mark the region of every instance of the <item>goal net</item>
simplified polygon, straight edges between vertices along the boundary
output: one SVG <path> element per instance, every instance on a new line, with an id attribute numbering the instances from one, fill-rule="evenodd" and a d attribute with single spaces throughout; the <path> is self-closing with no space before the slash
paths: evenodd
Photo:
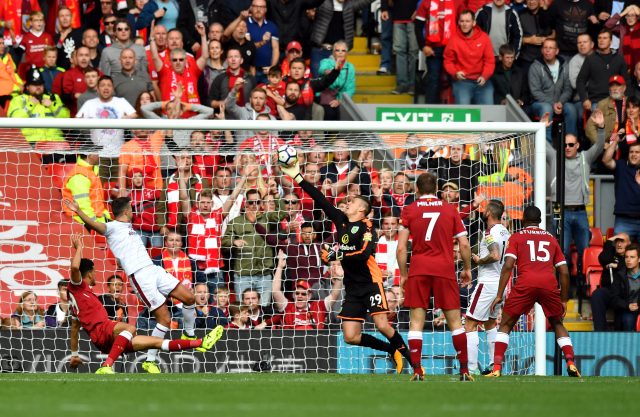
<path id="1" fill-rule="evenodd" d="M 218 323 L 228 327 L 224 337 L 211 352 L 161 352 L 156 359 L 164 372 L 251 372 L 258 371 L 368 373 L 392 373 L 388 358 L 382 353 L 345 344 L 337 317 L 343 298 L 341 266 L 322 264 L 319 244 L 334 242 L 333 228 L 307 194 L 282 174 L 272 155 L 281 144 L 289 144 L 296 148 L 305 179 L 315 184 L 335 206 L 340 207 L 350 196 L 365 195 L 373 204 L 371 219 L 379 234 L 375 260 L 381 268 L 390 312 L 387 319 L 406 337 L 409 315 L 403 303 L 395 252 L 401 212 L 414 198 L 414 179 L 422 172 L 432 172 L 438 176 L 439 196 L 459 208 L 476 254 L 485 226 L 480 217 L 489 199 L 500 199 L 507 208 L 502 223 L 512 231 L 519 229 L 524 206 L 533 203 L 544 209 L 545 184 L 532 179 L 544 177 L 544 151 L 535 145 L 537 124 L 404 124 L 400 126 L 370 122 L 335 123 L 332 127 L 319 122 L 91 120 L 5 119 L 9 124 L 0 130 L 0 264 L 1 370 L 12 372 L 93 372 L 106 357 L 80 332 L 80 354 L 85 364 L 70 369 L 68 297 L 64 286 L 69 277 L 72 232 L 84 234 L 85 256 L 95 262 L 96 282 L 95 290 L 112 319 L 136 325 L 140 334 L 150 334 L 156 323 L 101 236 L 89 232 L 62 207 L 62 197 L 74 197 L 98 219 L 112 219 L 110 201 L 120 196 L 130 196 L 134 210 L 133 229 L 142 237 L 151 258 L 195 292 L 197 309 L 196 332 L 199 337 Z M 533 311 L 514 328 L 503 373 L 526 374 L 544 373 L 544 318 L 538 317 L 536 337 Z M 423 364 L 428 374 L 457 373 L 457 358 L 441 311 L 430 308 L 425 322 Z M 21 129 L 61 129 L 65 142 L 26 143 Z M 140 372 L 146 351 L 123 355 L 114 368 L 120 372 Z M 172 315 L 170 338 L 180 338 L 183 307 L 175 300 L 167 301 Z M 481 330 L 479 365 L 484 368 L 492 362 Z M 461 304 L 464 318 L 473 288 L 461 288 Z M 368 319 L 364 324 L 365 331 L 383 338 Z M 477 283 L 477 266 L 473 265 L 473 283 Z M 455 253 L 457 271 L 462 265 Z"/>

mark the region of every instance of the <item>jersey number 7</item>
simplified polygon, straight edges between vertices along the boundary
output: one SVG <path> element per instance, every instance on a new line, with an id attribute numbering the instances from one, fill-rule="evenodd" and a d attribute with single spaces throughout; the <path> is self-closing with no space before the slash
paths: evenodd
<path id="1" fill-rule="evenodd" d="M 429 224 L 428 224 L 425 236 L 425 241 L 430 241 L 436 223 L 438 218 L 439 218 L 440 214 L 439 212 L 431 213 L 433 212 L 426 212 L 428 213 L 423 213 L 423 219 L 429 219 Z"/>

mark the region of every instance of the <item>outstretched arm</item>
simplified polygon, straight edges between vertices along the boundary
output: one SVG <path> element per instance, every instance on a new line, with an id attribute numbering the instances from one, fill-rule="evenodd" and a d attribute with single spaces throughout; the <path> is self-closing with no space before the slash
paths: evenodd
<path id="1" fill-rule="evenodd" d="M 75 252 L 71 260 L 70 270 L 71 274 L 70 278 L 73 284 L 77 285 L 81 283 L 82 279 L 80 272 L 80 263 L 82 258 L 83 248 L 84 247 L 82 239 L 82 235 L 78 234 L 72 234 L 71 237 L 72 245 L 75 250 Z"/>
<path id="2" fill-rule="evenodd" d="M 275 309 L 279 312 L 283 312 L 288 304 L 288 301 L 282 291 L 282 277 L 284 269 L 286 266 L 286 255 L 281 249 L 278 253 L 278 262 L 277 267 L 275 271 L 272 283 L 272 294 L 275 305 Z"/>
<path id="3" fill-rule="evenodd" d="M 106 224 L 104 223 L 98 222 L 86 215 L 79 207 L 78 203 L 74 200 L 63 199 L 63 203 L 68 207 L 68 209 L 77 214 L 85 224 L 87 228 L 94 230 L 98 233 L 102 235 L 106 234 Z"/>
<path id="4" fill-rule="evenodd" d="M 79 338 L 80 322 L 75 318 L 71 320 L 70 337 L 70 344 L 71 356 L 69 362 L 71 368 L 75 368 L 79 365 L 84 364 L 78 353 L 79 345 Z"/>

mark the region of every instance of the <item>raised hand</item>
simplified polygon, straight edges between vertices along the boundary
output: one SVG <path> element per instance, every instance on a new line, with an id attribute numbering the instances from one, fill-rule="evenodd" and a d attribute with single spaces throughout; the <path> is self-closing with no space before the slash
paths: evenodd
<path id="1" fill-rule="evenodd" d="M 601 110 L 597 109 L 592 112 L 592 113 L 590 118 L 595 125 L 599 128 L 604 128 L 604 116 Z"/>
<path id="2" fill-rule="evenodd" d="M 81 250 L 84 248 L 83 239 L 81 234 L 72 234 L 71 236 L 71 240 L 73 248 L 77 250 Z"/>
<path id="3" fill-rule="evenodd" d="M 62 201 L 63 203 L 67 208 L 75 213 L 77 213 L 79 210 L 79 206 L 77 202 L 75 200 L 63 199 Z"/>

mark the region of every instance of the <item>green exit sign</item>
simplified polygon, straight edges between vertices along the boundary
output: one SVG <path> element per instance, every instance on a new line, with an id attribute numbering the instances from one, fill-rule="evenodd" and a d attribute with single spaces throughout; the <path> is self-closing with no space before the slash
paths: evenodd
<path id="1" fill-rule="evenodd" d="M 404 122 L 477 122 L 481 121 L 481 113 L 480 109 L 459 108 L 427 108 L 401 107 L 376 107 L 376 121 Z"/>

